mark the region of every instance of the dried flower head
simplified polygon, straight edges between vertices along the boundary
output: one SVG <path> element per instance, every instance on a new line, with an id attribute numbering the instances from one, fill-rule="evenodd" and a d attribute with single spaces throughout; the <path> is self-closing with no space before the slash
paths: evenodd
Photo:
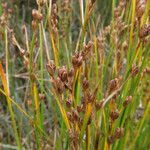
<path id="1" fill-rule="evenodd" d="M 103 100 L 96 102 L 95 103 L 95 107 L 97 111 L 102 108 L 104 102 L 104 98 Z"/>
<path id="2" fill-rule="evenodd" d="M 109 144 L 113 144 L 115 140 L 115 137 L 112 135 L 107 138 L 109 139 L 107 139 Z"/>
<path id="3" fill-rule="evenodd" d="M 36 0 L 38 5 L 42 6 L 41 7 L 45 5 L 47 0 Z"/>
<path id="4" fill-rule="evenodd" d="M 136 3 L 136 10 L 137 14 L 136 14 L 139 19 L 142 17 L 145 11 L 146 7 L 146 0 L 137 0 Z"/>
<path id="5" fill-rule="evenodd" d="M 82 86 L 84 91 L 88 89 L 89 87 L 89 82 L 85 76 L 82 82 Z"/>
<path id="6" fill-rule="evenodd" d="M 115 138 L 119 139 L 120 138 L 124 135 L 124 129 L 122 128 L 116 128 L 115 133 Z"/>
<path id="7" fill-rule="evenodd" d="M 58 75 L 63 82 L 68 80 L 68 72 L 66 66 L 64 66 L 58 69 Z"/>
<path id="8" fill-rule="evenodd" d="M 68 78 L 72 78 L 74 74 L 74 68 L 71 68 L 68 72 Z"/>
<path id="9" fill-rule="evenodd" d="M 144 38 L 147 37 L 150 33 L 150 25 L 144 25 L 140 30 L 139 36 L 140 38 Z"/>
<path id="10" fill-rule="evenodd" d="M 137 65 L 133 65 L 131 70 L 131 74 L 133 77 L 137 75 L 139 71 L 139 67 Z"/>
<path id="11" fill-rule="evenodd" d="M 81 55 L 83 58 L 83 60 L 85 60 L 88 54 L 91 52 L 93 44 L 92 41 L 89 41 L 87 45 L 84 45 L 82 52 L 81 50 Z"/>
<path id="12" fill-rule="evenodd" d="M 69 131 L 69 137 L 72 142 L 77 142 L 79 138 L 79 136 L 78 132 L 71 129 Z"/>
<path id="13" fill-rule="evenodd" d="M 132 98 L 132 96 L 128 96 L 125 100 L 123 104 L 124 108 L 125 107 L 131 102 Z"/>
<path id="14" fill-rule="evenodd" d="M 50 60 L 46 66 L 47 70 L 52 77 L 53 77 L 56 69 L 56 66 L 53 60 Z"/>
<path id="15" fill-rule="evenodd" d="M 119 116 L 119 112 L 117 108 L 116 110 L 113 110 L 110 114 L 110 116 L 112 120 L 116 120 Z"/>
<path id="16" fill-rule="evenodd" d="M 78 112 L 77 111 L 73 109 L 72 112 L 73 119 L 74 121 L 78 121 L 79 117 Z"/>
<path id="17" fill-rule="evenodd" d="M 109 81 L 109 85 L 108 88 L 109 86 L 109 91 L 112 91 L 118 88 L 119 86 L 119 79 L 118 78 L 114 78 L 116 79 L 111 79 L 113 80 Z"/>
<path id="18" fill-rule="evenodd" d="M 33 20 L 32 23 L 32 29 L 35 31 L 36 30 L 38 26 L 37 21 Z"/>
<path id="19" fill-rule="evenodd" d="M 72 106 L 72 102 L 71 98 L 68 98 L 66 101 L 66 106 L 70 108 Z"/>
<path id="20" fill-rule="evenodd" d="M 43 16 L 38 10 L 34 9 L 32 11 L 32 15 L 34 20 L 41 21 L 43 18 Z"/>
<path id="21" fill-rule="evenodd" d="M 69 121 L 73 122 L 72 114 L 69 112 L 67 112 L 67 117 L 69 120 Z"/>
<path id="22" fill-rule="evenodd" d="M 72 62 L 74 69 L 78 69 L 82 64 L 83 60 L 83 58 L 79 52 L 76 52 L 72 57 Z"/>

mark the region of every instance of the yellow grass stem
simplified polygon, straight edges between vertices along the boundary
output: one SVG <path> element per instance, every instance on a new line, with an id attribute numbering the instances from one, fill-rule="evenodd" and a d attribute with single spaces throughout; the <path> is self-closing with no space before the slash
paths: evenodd
<path id="1" fill-rule="evenodd" d="M 21 139 L 20 141 L 19 133 L 17 129 L 17 127 L 14 114 L 13 111 L 13 110 L 10 99 L 9 98 L 9 92 L 7 83 L 4 72 L 1 62 L 0 63 L 0 74 L 2 83 L 6 96 L 7 103 L 11 118 L 13 130 L 14 130 L 15 137 L 18 147 L 19 150 L 22 150 Z"/>

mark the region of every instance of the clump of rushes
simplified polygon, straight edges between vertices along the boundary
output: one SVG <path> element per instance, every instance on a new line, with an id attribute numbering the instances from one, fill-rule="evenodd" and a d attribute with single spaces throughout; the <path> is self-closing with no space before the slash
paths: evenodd
<path id="1" fill-rule="evenodd" d="M 150 80 L 150 55 L 149 51 L 150 45 L 150 2 L 147 0 L 128 0 L 112 1 L 112 10 L 106 10 L 111 12 L 110 20 L 103 16 L 99 16 L 98 9 L 103 4 L 96 0 L 78 1 L 66 0 L 62 1 L 54 0 L 37 0 L 30 13 L 31 19 L 26 22 L 27 15 L 23 13 L 23 21 L 18 18 L 18 7 L 11 1 L 0 3 L 0 86 L 0 95 L 3 99 L 0 102 L 0 111 L 2 122 L 5 121 L 5 125 L 0 122 L 0 139 L 2 148 L 25 149 L 59 149 L 78 150 L 82 149 L 91 150 L 107 149 L 111 150 L 122 149 L 147 149 L 149 146 L 149 122 L 150 120 L 148 116 L 150 108 Z M 10 127 L 9 117 L 11 119 L 14 133 Z M 108 0 L 102 2 L 108 4 Z M 7 106 L 5 102 L 5 96 L 7 101 Z M 16 0 L 15 4 L 19 3 Z M 104 19 L 108 20 L 105 23 Z M 31 7 L 29 1 L 29 8 Z"/>

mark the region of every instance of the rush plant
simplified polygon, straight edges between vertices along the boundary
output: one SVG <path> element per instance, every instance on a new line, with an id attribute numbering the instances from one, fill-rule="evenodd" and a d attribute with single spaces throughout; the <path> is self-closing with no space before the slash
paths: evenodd
<path id="1" fill-rule="evenodd" d="M 0 1 L 0 107 L 0 149 L 8 149 L 49 150 L 54 149 L 58 150 L 62 149 L 69 150 L 95 150 L 150 149 L 150 119 L 149 115 L 150 111 L 150 0 L 114 0 L 110 1 L 92 0 L 80 0 L 76 1 L 70 0 L 37 0 L 30 5 L 30 0 L 26 8 L 17 1 L 7 1 Z M 32 10 L 27 13 L 26 10 Z M 22 6 L 19 12 L 20 5 Z"/>

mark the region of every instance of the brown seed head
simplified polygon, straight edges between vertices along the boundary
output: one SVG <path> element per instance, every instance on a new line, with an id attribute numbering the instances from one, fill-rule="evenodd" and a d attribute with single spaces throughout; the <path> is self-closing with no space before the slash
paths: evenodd
<path id="1" fill-rule="evenodd" d="M 132 100 L 132 96 L 128 96 L 128 98 L 127 96 L 124 102 L 123 105 L 125 108 L 131 101 Z"/>
<path id="2" fill-rule="evenodd" d="M 73 109 L 72 112 L 73 119 L 74 121 L 78 121 L 79 117 L 78 112 L 77 111 Z"/>
<path id="3" fill-rule="evenodd" d="M 124 129 L 122 128 L 116 128 L 115 133 L 115 138 L 119 139 L 120 138 L 124 135 Z"/>
<path id="4" fill-rule="evenodd" d="M 26 51 L 23 49 L 21 49 L 20 54 L 22 57 L 25 55 Z"/>
<path id="5" fill-rule="evenodd" d="M 112 91 L 116 89 L 117 87 L 118 89 L 119 83 L 119 79 L 117 78 L 113 79 L 109 82 L 109 90 Z"/>
<path id="6" fill-rule="evenodd" d="M 96 102 L 95 103 L 95 107 L 97 111 L 101 109 L 103 105 L 104 101 L 104 98 L 103 100 Z"/>
<path id="7" fill-rule="evenodd" d="M 69 137 L 72 142 L 77 142 L 79 138 L 79 136 L 78 132 L 73 130 L 74 129 L 70 129 L 69 132 Z"/>
<path id="8" fill-rule="evenodd" d="M 115 137 L 112 135 L 108 137 L 108 142 L 109 144 L 113 144 L 115 140 Z"/>
<path id="9" fill-rule="evenodd" d="M 32 29 L 35 31 L 37 29 L 38 25 L 36 20 L 33 20 L 32 23 Z"/>
<path id="10" fill-rule="evenodd" d="M 78 69 L 82 64 L 83 58 L 80 53 L 76 52 L 78 53 L 74 53 L 76 54 L 72 56 L 72 62 L 74 69 Z"/>
<path id="11" fill-rule="evenodd" d="M 116 110 L 113 110 L 110 114 L 110 116 L 112 120 L 116 120 L 119 116 L 119 112 L 117 108 Z"/>
<path id="12" fill-rule="evenodd" d="M 37 4 L 41 6 L 41 7 L 45 5 L 46 4 L 46 0 L 37 0 Z"/>
<path id="13" fill-rule="evenodd" d="M 83 105 L 77 105 L 77 112 L 80 113 L 82 111 L 83 107 Z"/>
<path id="14" fill-rule="evenodd" d="M 88 54 L 91 52 L 93 44 L 92 41 L 89 41 L 87 45 L 84 45 L 82 52 L 81 50 L 81 55 L 83 58 L 83 60 L 85 60 Z"/>
<path id="15" fill-rule="evenodd" d="M 89 82 L 85 76 L 82 83 L 82 86 L 84 91 L 88 89 L 89 87 Z"/>
<path id="16" fill-rule="evenodd" d="M 146 7 L 146 0 L 137 0 L 136 3 L 136 9 L 137 17 L 140 19 L 143 15 L 145 11 Z"/>
<path id="17" fill-rule="evenodd" d="M 144 25 L 140 30 L 139 36 L 140 38 L 144 38 L 147 37 L 150 33 L 150 25 Z"/>
<path id="18" fill-rule="evenodd" d="M 68 80 L 68 72 L 66 66 L 62 66 L 64 67 L 58 69 L 58 75 L 63 82 Z"/>
<path id="19" fill-rule="evenodd" d="M 72 114 L 69 112 L 67 112 L 67 118 L 70 119 L 68 120 L 72 122 L 73 121 Z"/>
<path id="20" fill-rule="evenodd" d="M 74 73 L 74 68 L 71 68 L 68 72 L 68 77 L 71 78 L 73 77 Z"/>
<path id="21" fill-rule="evenodd" d="M 72 105 L 72 102 L 71 98 L 68 98 L 66 101 L 66 105 L 69 109 Z"/>
<path id="22" fill-rule="evenodd" d="M 59 94 L 62 94 L 64 90 L 64 88 L 65 88 L 63 83 L 59 77 L 57 77 L 56 81 L 55 79 L 56 83 L 56 89 Z"/>
<path id="23" fill-rule="evenodd" d="M 132 78 L 133 77 L 137 75 L 139 71 L 139 67 L 135 65 L 133 65 L 131 71 Z"/>
<path id="24" fill-rule="evenodd" d="M 50 76 L 52 76 L 53 78 L 56 68 L 56 66 L 53 60 L 50 60 L 46 66 L 48 73 L 49 71 Z"/>

